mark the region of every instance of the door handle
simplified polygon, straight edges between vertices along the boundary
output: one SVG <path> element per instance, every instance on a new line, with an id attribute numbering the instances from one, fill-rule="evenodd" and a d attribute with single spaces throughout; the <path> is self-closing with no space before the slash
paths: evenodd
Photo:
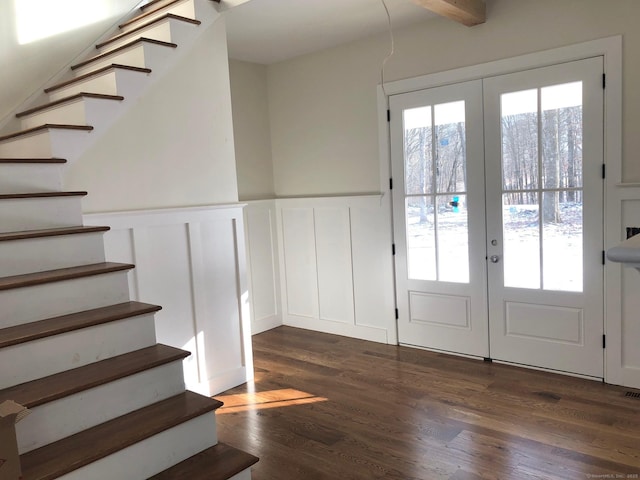
<path id="1" fill-rule="evenodd" d="M 492 263 L 498 263 L 500 259 L 501 258 L 497 255 L 493 255 L 489 257 Z"/>

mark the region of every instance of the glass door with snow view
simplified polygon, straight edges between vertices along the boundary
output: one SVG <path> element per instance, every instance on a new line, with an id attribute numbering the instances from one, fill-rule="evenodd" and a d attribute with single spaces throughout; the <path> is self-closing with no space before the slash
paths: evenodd
<path id="1" fill-rule="evenodd" d="M 399 342 L 405 344 L 484 357 L 488 356 L 485 242 L 484 181 L 481 81 L 466 83 L 392 96 L 390 100 L 394 219 Z"/>
<path id="2" fill-rule="evenodd" d="M 492 358 L 595 377 L 603 377 L 603 274 L 602 259 L 603 239 L 602 120 L 603 116 L 602 57 L 573 62 L 484 80 L 487 184 L 487 251 L 488 257 L 490 340 Z"/>
<path id="3" fill-rule="evenodd" d="M 603 331 L 603 182 L 602 177 L 603 133 L 602 57 L 392 96 L 390 100 L 396 283 L 399 343 L 596 377 L 603 377 L 602 335 Z"/>

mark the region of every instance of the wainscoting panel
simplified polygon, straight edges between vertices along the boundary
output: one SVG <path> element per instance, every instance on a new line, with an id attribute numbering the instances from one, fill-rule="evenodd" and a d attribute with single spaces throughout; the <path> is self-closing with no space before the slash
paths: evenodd
<path id="1" fill-rule="evenodd" d="M 284 324 L 319 331 L 386 343 L 396 343 L 397 336 L 395 326 L 389 209 L 386 200 L 380 195 L 276 199 L 279 240 L 280 273 Z"/>
<path id="2" fill-rule="evenodd" d="M 280 304 L 279 266 L 278 257 L 276 215 L 275 200 L 249 201 L 244 211 L 246 234 L 246 245 L 251 315 L 252 333 L 257 334 L 282 324 Z"/>
<path id="3" fill-rule="evenodd" d="M 280 257 L 283 263 L 282 276 L 284 297 L 287 315 L 298 317 L 301 321 L 317 319 L 319 315 L 315 235 L 313 208 L 282 207 L 279 211 L 282 249 Z"/>
<path id="4" fill-rule="evenodd" d="M 605 329 L 606 337 L 605 362 L 605 382 L 640 389 L 640 306 L 640 273 L 636 270 L 611 261 L 605 261 Z M 626 227 L 640 227 L 640 184 L 607 185 L 611 192 L 607 194 L 605 240 L 606 249 L 615 246 L 626 238 Z"/>
<path id="5" fill-rule="evenodd" d="M 163 306 L 162 310 L 156 314 L 156 333 L 158 342 L 185 349 L 193 354 L 184 361 L 185 380 L 187 388 L 208 395 L 213 395 L 251 379 L 253 372 L 248 309 L 248 291 L 244 242 L 243 209 L 241 205 L 222 206 L 84 215 L 85 225 L 110 225 L 112 230 L 104 236 L 108 261 L 131 262 L 136 264 L 130 287 L 133 299 Z"/>
<path id="6" fill-rule="evenodd" d="M 319 314 L 320 320 L 354 324 L 354 306 L 352 264 L 352 252 L 350 222 L 350 212 L 348 206 L 339 208 L 317 208 L 314 211 L 317 267 Z"/>
<path id="7" fill-rule="evenodd" d="M 636 372 L 640 383 L 640 272 L 633 268 L 622 267 L 622 331 L 621 360 L 623 368 L 632 370 Z M 623 226 L 630 226 L 635 227 L 640 226 L 640 199 L 635 200 L 626 200 L 622 202 L 622 214 Z"/>

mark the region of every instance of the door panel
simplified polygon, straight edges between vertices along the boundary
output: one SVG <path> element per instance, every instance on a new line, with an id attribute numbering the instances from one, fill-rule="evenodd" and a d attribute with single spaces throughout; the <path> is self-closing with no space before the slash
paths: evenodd
<path id="1" fill-rule="evenodd" d="M 396 281 L 399 343 L 596 377 L 603 377 L 603 270 L 600 259 L 603 246 L 603 185 L 601 177 L 603 142 L 602 57 L 590 59 L 390 97 L 394 232 L 396 247 Z"/>
<path id="2" fill-rule="evenodd" d="M 484 80 L 487 184 L 487 245 L 489 258 L 494 260 L 488 263 L 491 358 L 597 377 L 603 377 L 603 273 L 601 255 L 603 243 L 602 131 L 602 58 L 596 58 L 491 78 Z"/>
<path id="3" fill-rule="evenodd" d="M 399 320 L 399 343 L 484 357 L 488 355 L 485 242 L 484 183 L 481 82 L 474 81 L 461 84 L 391 97 L 391 144 L 394 160 L 392 168 L 395 185 L 393 190 L 394 224 Z"/>

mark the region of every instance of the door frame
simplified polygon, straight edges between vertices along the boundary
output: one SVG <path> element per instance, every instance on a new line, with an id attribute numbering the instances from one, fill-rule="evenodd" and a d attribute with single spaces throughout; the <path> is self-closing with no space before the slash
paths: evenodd
<path id="1" fill-rule="evenodd" d="M 604 149 L 603 156 L 607 171 L 604 189 L 604 202 L 605 250 L 619 243 L 622 230 L 622 215 L 616 190 L 622 179 L 622 36 L 618 35 L 539 52 L 412 78 L 386 83 L 377 87 L 380 187 L 390 213 L 391 199 L 390 185 L 391 173 L 390 125 L 388 121 L 388 96 L 474 80 L 598 56 L 604 56 L 604 71 L 606 75 L 606 88 L 604 92 Z M 608 338 L 605 354 L 605 382 L 623 384 L 622 343 L 622 309 L 620 299 L 622 279 L 619 265 L 605 264 L 604 299 L 604 331 Z M 389 343 L 397 342 L 397 324 L 394 318 L 389 325 L 389 332 L 396 332 L 395 339 L 390 336 Z M 393 218 L 391 217 L 391 229 L 393 229 Z"/>

